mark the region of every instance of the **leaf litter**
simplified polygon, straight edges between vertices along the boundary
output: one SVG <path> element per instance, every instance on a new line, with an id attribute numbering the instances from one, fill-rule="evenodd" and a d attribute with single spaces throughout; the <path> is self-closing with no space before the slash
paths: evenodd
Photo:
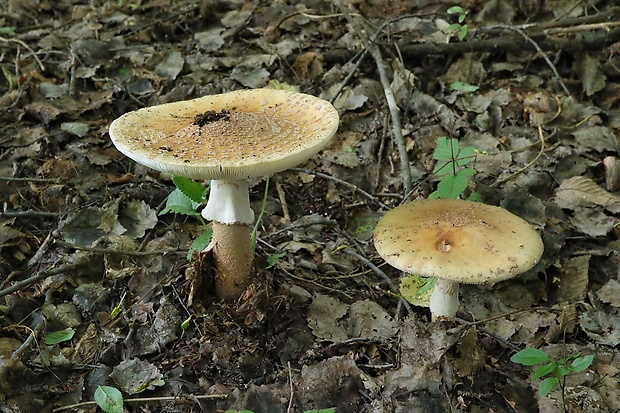
<path id="1" fill-rule="evenodd" d="M 615 411 L 620 408 L 618 282 L 620 264 L 618 170 L 618 72 L 620 61 L 612 46 L 616 35 L 606 16 L 618 17 L 612 3 L 602 2 L 595 9 L 579 2 L 493 2 L 469 6 L 463 41 L 438 29 L 458 21 L 441 4 L 355 2 L 356 10 L 377 28 L 389 84 L 397 104 L 413 191 L 403 195 L 402 154 L 393 138 L 393 121 L 375 59 L 364 54 L 361 36 L 332 2 L 174 2 L 57 2 L 53 5 L 13 1 L 2 5 L 2 51 L 0 82 L 1 121 L 0 201 L 0 411 L 45 411 L 95 399 L 98 388 L 118 387 L 128 401 L 135 392 L 149 400 L 124 404 L 129 411 L 212 411 L 229 409 L 282 412 L 336 407 L 338 412 L 492 411 L 559 412 L 560 394 L 542 399 L 528 381 L 529 371 L 509 362 L 511 353 L 526 346 L 540 348 L 552 357 L 568 353 L 595 354 L 594 365 L 567 381 L 570 411 Z M 250 198 L 255 211 L 265 209 L 257 244 L 256 281 L 237 305 L 214 302 L 208 279 L 196 285 L 186 255 L 192 240 L 205 231 L 197 219 L 160 213 L 174 187 L 171 178 L 131 163 L 111 146 L 106 130 L 113 118 L 140 107 L 243 88 L 284 84 L 333 101 L 341 116 L 340 130 L 330 146 L 301 169 L 279 173 L 263 204 L 264 185 L 255 185 Z M 491 287 L 463 287 L 459 324 L 452 326 L 432 323 L 423 300 L 408 308 L 384 276 L 395 283 L 408 277 L 382 265 L 372 248 L 372 227 L 381 215 L 404 200 L 426 197 L 437 188 L 435 149 L 439 137 L 458 139 L 459 148 L 474 148 L 466 189 L 523 217 L 542 233 L 546 252 L 531 272 Z M 587 52 L 566 46 L 562 53 L 523 24 L 527 22 L 575 45 L 592 38 L 603 43 Z M 517 27 L 540 44 L 541 50 L 484 50 L 484 41 L 518 45 L 523 35 L 497 25 Z M 178 195 L 176 206 L 199 206 Z M 417 46 L 430 47 L 424 56 L 412 54 Z M 62 339 L 45 342 L 45 337 L 65 331 Z"/>

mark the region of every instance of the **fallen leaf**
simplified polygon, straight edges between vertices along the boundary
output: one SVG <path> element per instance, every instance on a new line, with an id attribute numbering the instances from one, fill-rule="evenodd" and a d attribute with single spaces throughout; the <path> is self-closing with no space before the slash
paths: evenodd
<path id="1" fill-rule="evenodd" d="M 556 190 L 555 197 L 555 202 L 559 207 L 573 210 L 581 206 L 589 207 L 598 205 L 603 207 L 611 212 L 616 213 L 620 213 L 620 196 L 607 192 L 596 184 L 592 179 L 584 177 L 578 176 L 564 180 Z"/>

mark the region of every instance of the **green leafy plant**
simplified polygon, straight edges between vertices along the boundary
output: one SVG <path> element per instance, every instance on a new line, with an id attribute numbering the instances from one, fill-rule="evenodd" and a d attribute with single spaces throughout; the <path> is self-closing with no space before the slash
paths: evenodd
<path id="1" fill-rule="evenodd" d="M 123 398 L 121 392 L 117 389 L 113 387 L 107 386 L 98 386 L 94 394 L 94 399 L 96 404 L 103 410 L 107 413 L 123 413 L 124 410 L 123 405 Z"/>
<path id="2" fill-rule="evenodd" d="M 189 178 L 181 177 L 172 177 L 173 182 L 176 187 L 167 198 L 165 207 L 159 214 L 160 216 L 168 213 L 172 213 L 194 217 L 198 218 L 204 227 L 204 230 L 199 236 L 195 238 L 190 247 L 186 258 L 190 260 L 194 250 L 204 250 L 211 240 L 212 233 L 198 210 L 206 201 L 206 197 L 208 189 L 204 188 L 201 184 Z"/>
<path id="3" fill-rule="evenodd" d="M 467 36 L 468 32 L 468 24 L 464 23 L 469 11 L 465 9 L 460 6 L 453 6 L 447 9 L 448 14 L 456 15 L 458 22 L 452 24 L 447 27 L 447 32 L 456 34 L 457 38 L 461 41 Z"/>
<path id="4" fill-rule="evenodd" d="M 437 139 L 437 145 L 432 157 L 438 161 L 435 167 L 433 173 L 440 178 L 437 189 L 428 196 L 429 199 L 457 199 L 466 191 L 468 184 L 468 179 L 476 173 L 475 169 L 466 166 L 475 159 L 475 147 L 469 146 L 461 149 L 458 140 L 442 136 Z M 480 202 L 481 198 L 479 194 L 472 192 L 467 199 Z"/>
<path id="5" fill-rule="evenodd" d="M 556 360 L 552 360 L 544 351 L 534 348 L 525 348 L 512 356 L 510 360 L 515 363 L 521 364 L 527 366 L 541 366 L 536 369 L 531 379 L 532 383 L 538 380 L 541 380 L 538 386 L 539 393 L 544 397 L 548 395 L 557 384 L 560 387 L 562 400 L 562 409 L 564 413 L 568 412 L 565 401 L 565 392 L 566 378 L 569 374 L 583 371 L 591 365 L 595 355 L 581 356 L 579 353 Z"/>

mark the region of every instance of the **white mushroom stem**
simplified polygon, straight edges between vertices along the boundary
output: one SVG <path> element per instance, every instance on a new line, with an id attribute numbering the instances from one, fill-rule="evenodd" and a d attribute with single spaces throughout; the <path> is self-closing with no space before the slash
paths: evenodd
<path id="1" fill-rule="evenodd" d="M 254 219 L 254 214 L 250 206 L 247 180 L 212 180 L 210 186 L 209 200 L 202 212 L 203 217 L 212 222 L 213 233 L 211 242 L 207 249 L 212 251 L 216 269 L 215 287 L 217 296 L 222 299 L 231 300 L 237 299 L 243 292 L 249 284 L 253 258 L 253 247 L 251 238 L 250 227 Z"/>
<path id="2" fill-rule="evenodd" d="M 434 289 L 430 299 L 430 308 L 433 321 L 441 321 L 454 320 L 458 309 L 459 303 L 458 295 L 459 291 L 459 283 L 443 279 L 437 279 Z"/>

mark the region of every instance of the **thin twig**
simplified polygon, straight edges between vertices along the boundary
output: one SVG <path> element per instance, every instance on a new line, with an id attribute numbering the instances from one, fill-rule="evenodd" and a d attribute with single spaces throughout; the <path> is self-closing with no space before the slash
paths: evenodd
<path id="1" fill-rule="evenodd" d="M 26 43 L 21 40 L 17 39 L 7 38 L 0 36 L 0 41 L 7 43 L 16 43 L 20 45 L 29 51 L 39 66 L 41 71 L 43 72 L 46 70 L 45 67 L 42 62 L 32 48 L 29 47 Z"/>
<path id="2" fill-rule="evenodd" d="M 276 185 L 276 191 L 277 191 L 281 206 L 283 214 L 284 221 L 287 223 L 291 223 L 291 219 L 289 211 L 286 200 L 286 194 L 284 190 L 280 180 L 276 177 L 275 181 Z"/>
<path id="3" fill-rule="evenodd" d="M 41 244 L 36 252 L 28 261 L 25 267 L 26 271 L 31 268 L 41 260 L 53 242 L 55 238 L 55 234 L 57 234 L 56 230 L 49 233 L 45 239 Z"/>
<path id="4" fill-rule="evenodd" d="M 520 35 L 535 48 L 535 49 L 543 58 L 552 71 L 558 82 L 568 97 L 571 96 L 570 92 L 562 80 L 555 66 L 551 61 L 547 55 L 538 44 L 537 42 L 533 40 L 530 36 L 523 31 L 523 30 L 513 26 L 507 25 L 498 25 L 497 28 L 502 28 L 506 30 L 510 30 L 514 31 Z"/>
<path id="5" fill-rule="evenodd" d="M 545 139 L 543 135 L 542 127 L 538 126 L 539 137 L 541 146 L 539 151 L 535 158 L 527 164 L 515 172 L 506 177 L 502 179 L 497 181 L 490 185 L 492 187 L 496 187 L 510 180 L 521 173 L 528 169 L 532 165 L 541 157 L 545 150 Z"/>
<path id="6" fill-rule="evenodd" d="M 186 400 L 201 399 L 224 399 L 228 397 L 228 396 L 224 394 L 204 395 L 193 395 L 168 396 L 124 399 L 123 401 L 126 403 L 142 402 L 159 401 L 173 401 L 182 399 Z M 84 406 L 89 406 L 96 405 L 96 401 L 88 401 L 64 406 L 52 409 L 52 412 L 57 412 L 59 411 L 72 409 Z"/>
<path id="7" fill-rule="evenodd" d="M 117 249 L 107 248 L 87 247 L 74 244 L 64 241 L 57 241 L 55 244 L 64 248 L 70 248 L 78 250 L 82 250 L 102 254 L 116 254 L 130 256 L 147 256 L 154 255 L 177 254 L 187 254 L 186 250 L 173 249 L 169 250 L 138 251 L 121 250 Z"/>
<path id="8" fill-rule="evenodd" d="M 371 42 L 365 34 L 365 30 L 358 23 L 350 14 L 348 9 L 340 1 L 338 4 L 340 9 L 344 15 L 364 44 L 365 48 L 369 51 L 375 61 L 376 65 L 389 109 L 392 121 L 392 131 L 398 150 L 400 161 L 400 169 L 404 192 L 408 197 L 412 192 L 412 181 L 411 172 L 407 150 L 404 138 L 402 134 L 402 129 L 400 117 L 400 109 L 397 104 L 393 91 L 392 91 L 385 64 L 379 48 L 375 43 Z"/>
<path id="9" fill-rule="evenodd" d="M 54 178 L 45 178 L 23 177 L 12 177 L 0 176 L 0 181 L 19 182 L 25 182 L 48 183 L 56 183 L 54 184 L 62 183 L 62 180 Z"/>
<path id="10" fill-rule="evenodd" d="M 288 403 L 287 413 L 293 412 L 292 411 L 292 407 L 294 395 L 293 379 L 292 374 L 292 370 L 290 361 L 288 361 L 287 364 L 289 376 L 290 392 L 289 405 Z"/>
<path id="11" fill-rule="evenodd" d="M 25 211 L 10 211 L 0 212 L 0 217 L 3 218 L 53 218 L 58 217 L 62 215 L 61 213 L 41 211 L 31 210 L 27 210 Z"/>
<path id="12" fill-rule="evenodd" d="M 323 173 L 304 168 L 290 168 L 289 170 L 301 172 L 308 174 L 314 175 L 326 179 L 331 180 L 338 183 L 348 187 L 368 199 L 385 209 L 390 209 L 389 207 L 378 200 L 372 195 L 351 183 L 334 177 Z"/>
<path id="13" fill-rule="evenodd" d="M 388 275 L 366 258 L 349 248 L 348 248 L 343 251 L 361 261 L 370 268 L 370 269 L 387 283 L 392 293 L 394 293 L 398 297 L 400 297 L 400 290 L 391 279 Z M 413 311 L 410 305 L 407 301 L 402 298 L 399 298 L 400 302 L 403 304 L 406 309 L 408 314 L 411 315 Z"/>
<path id="14" fill-rule="evenodd" d="M 38 274 L 24 280 L 17 282 L 10 287 L 0 291 L 0 297 L 10 294 L 23 288 L 35 283 L 40 280 L 44 278 L 73 270 L 80 266 L 77 264 L 64 264 L 58 267 L 43 271 Z"/>

